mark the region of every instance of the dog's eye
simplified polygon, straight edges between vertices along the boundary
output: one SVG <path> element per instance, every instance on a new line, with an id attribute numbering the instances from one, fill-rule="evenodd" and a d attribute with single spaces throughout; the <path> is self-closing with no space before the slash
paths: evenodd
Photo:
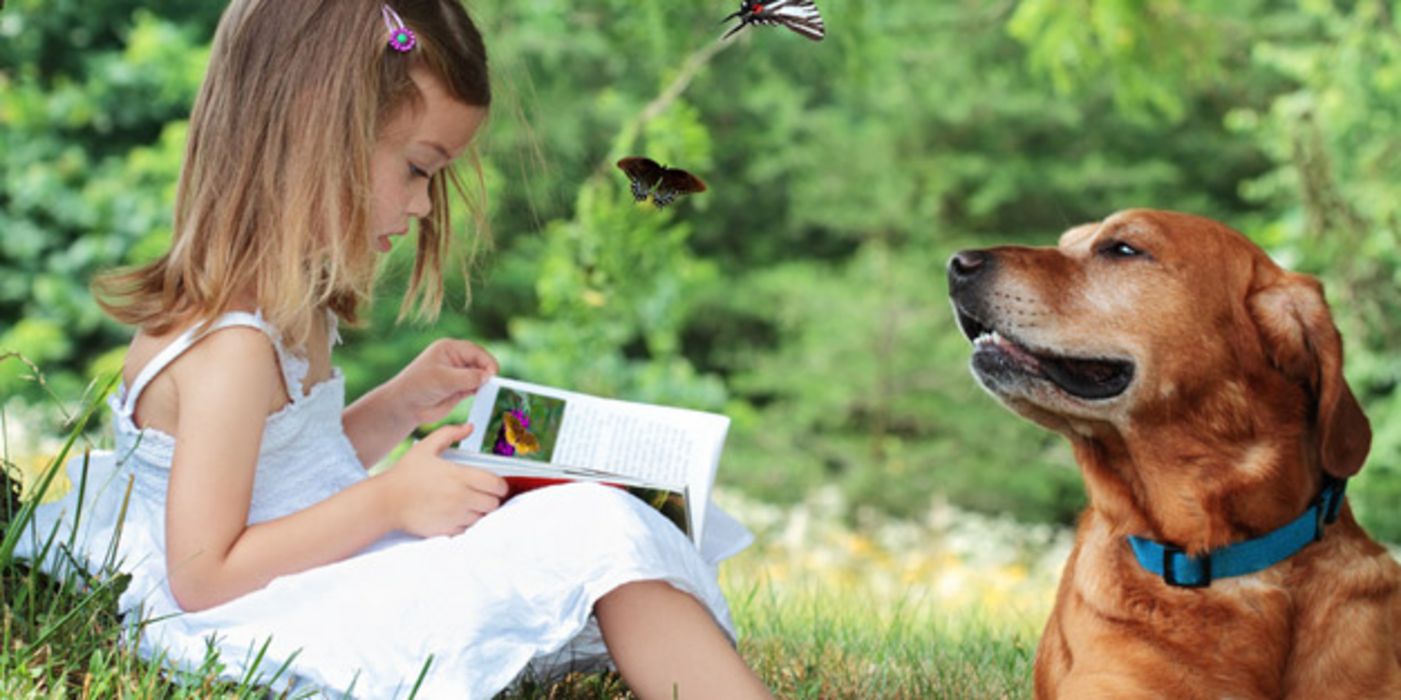
<path id="1" fill-rule="evenodd" d="M 1134 257 L 1144 255 L 1142 251 L 1122 241 L 1111 241 L 1100 246 L 1097 252 L 1105 256 L 1122 258 L 1127 257 Z"/>

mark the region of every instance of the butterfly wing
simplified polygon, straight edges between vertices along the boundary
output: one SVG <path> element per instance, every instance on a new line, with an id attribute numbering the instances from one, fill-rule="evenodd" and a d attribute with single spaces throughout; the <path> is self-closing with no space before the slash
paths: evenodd
<path id="1" fill-rule="evenodd" d="M 519 455 L 528 455 L 539 451 L 540 445 L 538 438 L 533 434 L 526 432 L 521 437 L 521 441 L 515 446 Z"/>
<path id="2" fill-rule="evenodd" d="M 654 184 L 660 177 L 664 169 L 660 164 L 649 158 L 637 156 L 621 158 L 616 165 L 621 169 L 631 178 L 643 180 L 648 184 Z"/>
<path id="3" fill-rule="evenodd" d="M 704 192 L 707 188 L 704 182 L 688 171 L 677 168 L 664 168 L 654 196 L 654 204 L 660 208 L 665 206 L 676 199 L 680 195 Z"/>
<path id="4" fill-rule="evenodd" d="M 514 446 L 519 440 L 521 435 L 526 432 L 524 427 L 516 415 L 508 412 L 502 415 L 504 428 L 507 441 Z"/>
<path id="5" fill-rule="evenodd" d="M 825 24 L 815 3 L 811 0 L 775 0 L 762 5 L 762 10 L 754 20 L 766 24 L 779 24 L 811 40 L 820 41 L 825 37 Z"/>
<path id="6" fill-rule="evenodd" d="M 649 193 L 661 179 L 665 169 L 653 160 L 643 157 L 633 157 L 621 158 L 616 164 L 629 178 L 632 193 L 636 201 L 642 201 L 646 199 Z"/>
<path id="7" fill-rule="evenodd" d="M 640 202 L 646 199 L 648 195 L 649 188 L 636 179 L 631 179 L 630 184 L 631 192 L 636 202 Z"/>
<path id="8" fill-rule="evenodd" d="M 515 449 L 517 454 L 526 455 L 536 452 L 541 448 L 538 439 L 525 428 L 517 416 L 511 413 L 507 413 L 502 416 L 507 440 Z"/>
<path id="9" fill-rule="evenodd" d="M 687 194 L 704 192 L 708 189 L 706 185 L 700 178 L 685 170 L 677 168 L 668 168 L 664 171 L 659 184 L 659 188 L 664 188 L 679 194 Z"/>

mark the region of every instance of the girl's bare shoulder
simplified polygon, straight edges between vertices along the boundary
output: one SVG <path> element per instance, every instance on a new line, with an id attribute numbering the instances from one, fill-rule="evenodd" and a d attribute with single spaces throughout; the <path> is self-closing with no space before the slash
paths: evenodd
<path id="1" fill-rule="evenodd" d="M 138 425 L 175 434 L 182 402 L 239 399 L 265 405 L 268 413 L 278 410 L 288 401 L 272 340 L 263 332 L 252 327 L 234 326 L 220 329 L 202 336 L 159 371 L 138 398 L 134 417 Z M 189 325 L 157 335 L 138 332 L 130 344 L 122 375 L 129 388 L 143 369 L 187 330 Z"/>

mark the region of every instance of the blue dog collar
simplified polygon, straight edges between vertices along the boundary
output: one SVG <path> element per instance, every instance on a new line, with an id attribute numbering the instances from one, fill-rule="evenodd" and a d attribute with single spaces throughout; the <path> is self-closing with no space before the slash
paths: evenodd
<path id="1" fill-rule="evenodd" d="M 1189 556 L 1180 547 L 1130 535 L 1128 539 L 1139 563 L 1144 569 L 1162 578 L 1170 586 L 1195 588 L 1209 586 L 1213 580 L 1250 574 L 1267 568 L 1293 555 L 1307 545 L 1322 538 L 1325 525 L 1336 521 L 1343 502 L 1346 481 L 1326 476 L 1320 494 L 1303 514 L 1291 522 L 1262 536 L 1216 549 L 1199 556 Z"/>

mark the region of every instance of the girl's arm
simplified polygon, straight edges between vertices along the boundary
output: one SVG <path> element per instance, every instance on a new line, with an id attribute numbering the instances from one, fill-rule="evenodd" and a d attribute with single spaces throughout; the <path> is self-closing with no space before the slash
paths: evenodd
<path id="1" fill-rule="evenodd" d="M 401 394 L 393 388 L 397 376 L 363 395 L 342 411 L 342 421 L 345 432 L 354 447 L 363 466 L 368 469 L 377 464 L 396 445 L 403 441 L 419 423 L 409 412 L 405 402 L 396 398 Z"/>
<path id="2" fill-rule="evenodd" d="M 259 525 L 247 526 L 254 475 L 263 429 L 270 410 L 286 400 L 271 343 L 260 331 L 233 327 L 209 335 L 169 367 L 176 389 L 179 413 L 166 509 L 166 555 L 171 591 L 184 610 L 203 610 L 264 586 L 275 577 L 343 559 L 396 528 L 425 536 L 458 533 L 497 506 L 506 486 L 498 476 L 443 461 L 436 453 L 470 432 L 470 426 L 449 426 L 436 431 L 409 451 L 395 468 L 363 481 L 309 508 Z"/>
<path id="3" fill-rule="evenodd" d="M 363 396 L 343 411 L 342 418 L 345 431 L 365 468 L 372 467 L 396 445 L 403 441 L 416 426 L 441 420 L 458 404 L 498 371 L 497 361 L 482 348 L 466 340 L 443 339 L 433 343 L 396 376 Z"/>

